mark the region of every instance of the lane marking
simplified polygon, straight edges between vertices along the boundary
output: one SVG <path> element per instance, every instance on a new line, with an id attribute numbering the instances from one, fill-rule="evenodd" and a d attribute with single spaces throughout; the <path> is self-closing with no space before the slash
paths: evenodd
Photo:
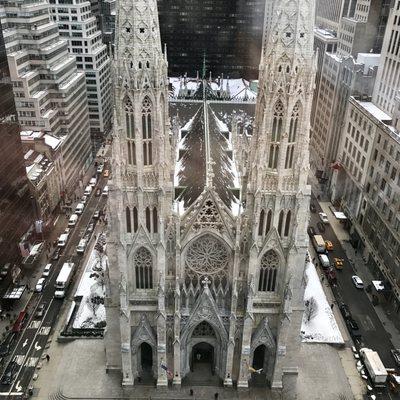
<path id="1" fill-rule="evenodd" d="M 33 320 L 35 321 L 31 321 L 31 322 L 27 328 L 28 329 L 35 329 L 39 328 L 39 327 L 41 323 L 41 321 L 39 320 Z"/>
<path id="2" fill-rule="evenodd" d="M 39 360 L 39 358 L 37 357 L 29 357 L 25 363 L 25 367 L 29 368 L 30 367 L 35 367 Z"/>
<path id="3" fill-rule="evenodd" d="M 17 392 L 21 392 L 22 390 L 22 386 L 20 386 L 20 381 L 18 381 L 15 386 L 15 387 L 17 391 Z"/>
<path id="4" fill-rule="evenodd" d="M 28 343 L 28 339 L 26 339 L 23 344 L 22 347 L 24 348 Z"/>
<path id="5" fill-rule="evenodd" d="M 24 361 L 25 357 L 25 355 L 16 355 L 13 360 L 14 361 L 19 365 L 22 365 Z"/>
<path id="6" fill-rule="evenodd" d="M 38 342 L 36 342 L 34 346 L 35 350 L 38 351 L 42 349 L 42 347 L 40 346 Z"/>
<path id="7" fill-rule="evenodd" d="M 43 326 L 39 329 L 38 334 L 39 335 L 45 335 L 45 336 L 49 335 L 51 328 L 52 327 L 48 326 L 43 327 Z"/>

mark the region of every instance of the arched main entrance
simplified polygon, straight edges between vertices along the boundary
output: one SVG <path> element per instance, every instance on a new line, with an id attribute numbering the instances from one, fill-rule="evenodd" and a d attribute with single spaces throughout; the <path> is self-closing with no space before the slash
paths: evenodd
<path id="1" fill-rule="evenodd" d="M 195 373 L 204 377 L 207 376 L 214 375 L 214 367 L 215 369 L 214 360 L 214 347 L 208 343 L 204 342 L 201 342 L 192 347 L 191 362 L 191 371 Z"/>

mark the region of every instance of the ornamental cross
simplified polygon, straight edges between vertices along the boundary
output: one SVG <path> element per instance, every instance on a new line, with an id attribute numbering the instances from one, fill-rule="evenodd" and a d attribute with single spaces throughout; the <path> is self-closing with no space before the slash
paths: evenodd
<path id="1" fill-rule="evenodd" d="M 208 287 L 208 286 L 211 282 L 207 276 L 206 276 L 202 282 L 202 283 L 204 286 L 204 288 Z"/>

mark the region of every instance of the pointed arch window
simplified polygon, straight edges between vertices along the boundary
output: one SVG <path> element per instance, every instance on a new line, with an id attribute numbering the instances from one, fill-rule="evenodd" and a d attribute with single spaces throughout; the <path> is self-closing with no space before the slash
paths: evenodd
<path id="1" fill-rule="evenodd" d="M 126 229 L 127 233 L 131 233 L 132 232 L 131 215 L 130 208 L 128 207 L 126 207 Z"/>
<path id="2" fill-rule="evenodd" d="M 146 227 L 149 233 L 150 231 L 151 233 L 151 215 L 150 208 L 148 207 L 146 207 L 145 214 L 146 223 Z"/>
<path id="3" fill-rule="evenodd" d="M 264 210 L 261 210 L 259 222 L 258 233 L 259 236 L 262 236 L 263 234 L 263 230 L 264 224 L 265 214 Z"/>
<path id="4" fill-rule="evenodd" d="M 265 292 L 272 292 L 276 291 L 277 285 L 277 278 L 279 263 L 279 258 L 277 254 L 274 250 L 268 250 L 263 256 L 261 260 L 260 267 L 259 281 L 258 290 Z"/>
<path id="5" fill-rule="evenodd" d="M 272 131 L 271 142 L 279 142 L 281 137 L 283 126 L 283 124 L 284 108 L 282 103 L 279 99 L 274 106 L 273 116 L 273 120 Z"/>
<path id="6" fill-rule="evenodd" d="M 142 131 L 143 153 L 143 163 L 146 167 L 146 165 L 152 165 L 152 108 L 152 104 L 148 96 L 146 96 L 143 101 L 142 106 Z"/>
<path id="7" fill-rule="evenodd" d="M 279 144 L 271 144 L 270 147 L 269 159 L 268 163 L 268 167 L 274 169 L 276 169 L 278 164 L 279 148 Z"/>
<path id="8" fill-rule="evenodd" d="M 134 207 L 133 210 L 133 231 L 136 233 L 138 230 L 138 212 L 136 207 Z"/>
<path id="9" fill-rule="evenodd" d="M 272 210 L 269 210 L 267 214 L 267 218 L 265 230 L 265 235 L 267 235 L 271 228 L 272 220 Z"/>
<path id="10" fill-rule="evenodd" d="M 298 129 L 298 123 L 300 116 L 300 112 L 301 106 L 300 102 L 297 102 L 294 107 L 291 116 L 290 124 L 289 128 L 288 143 L 286 151 L 285 164 L 285 168 L 288 169 L 293 167 L 294 152 L 295 144 L 297 139 Z"/>
<path id="11" fill-rule="evenodd" d="M 132 165 L 136 165 L 136 150 L 135 143 L 134 114 L 134 109 L 131 101 L 128 97 L 124 102 L 125 118 L 125 127 L 127 143 L 128 164 Z"/>
<path id="12" fill-rule="evenodd" d="M 286 219 L 284 231 L 284 235 L 286 238 L 289 234 L 291 221 L 291 211 L 289 210 L 286 215 Z"/>
<path id="13" fill-rule="evenodd" d="M 284 211 L 282 210 L 281 210 L 279 215 L 278 226 L 278 232 L 281 237 L 282 237 L 282 231 L 284 215 Z"/>
<path id="14" fill-rule="evenodd" d="M 136 283 L 136 289 L 153 289 L 153 263 L 152 256 L 149 250 L 144 247 L 140 247 L 136 252 L 134 256 L 134 263 Z"/>
<path id="15" fill-rule="evenodd" d="M 158 218 L 157 209 L 155 206 L 153 209 L 153 216 L 152 214 L 153 220 L 153 233 L 158 233 Z"/>

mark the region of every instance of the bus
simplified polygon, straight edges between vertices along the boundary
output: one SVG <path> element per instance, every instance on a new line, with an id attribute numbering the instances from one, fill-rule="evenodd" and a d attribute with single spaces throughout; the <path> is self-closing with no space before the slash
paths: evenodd
<path id="1" fill-rule="evenodd" d="M 66 291 L 70 283 L 73 276 L 75 264 L 67 262 L 68 263 L 64 263 L 56 280 L 55 285 L 56 290 L 55 291 L 54 297 L 57 298 L 64 298 L 65 296 Z"/>

